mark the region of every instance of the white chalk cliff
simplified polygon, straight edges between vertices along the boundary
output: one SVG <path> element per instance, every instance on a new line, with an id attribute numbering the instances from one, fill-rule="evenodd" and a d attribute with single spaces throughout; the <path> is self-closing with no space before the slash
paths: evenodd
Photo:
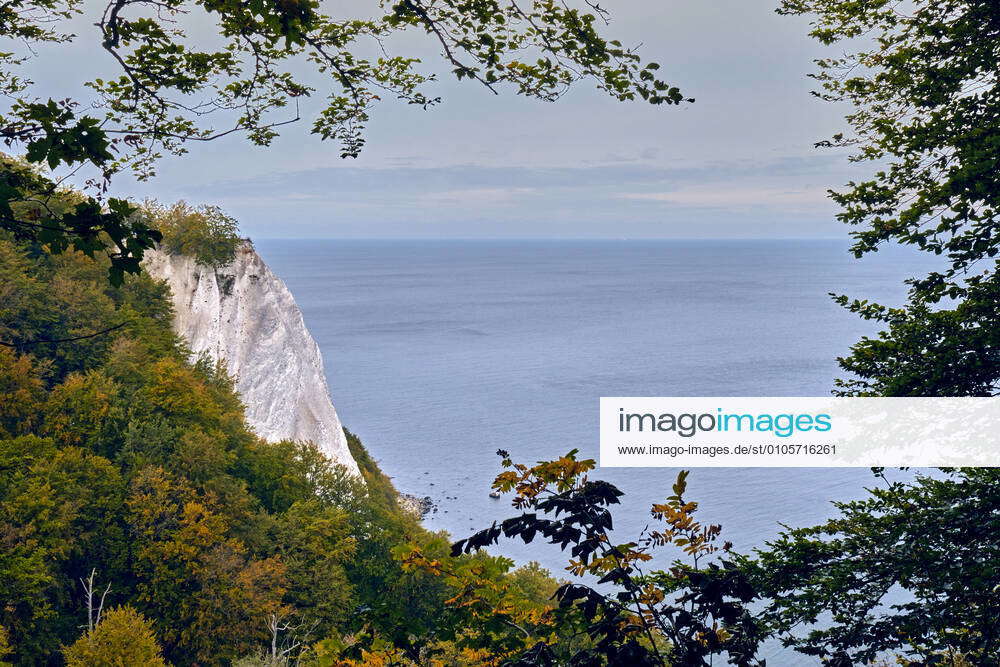
<path id="1" fill-rule="evenodd" d="M 246 419 L 256 433 L 269 441 L 290 440 L 315 442 L 331 459 L 358 473 L 357 465 L 350 453 L 341 424 L 330 398 L 319 348 L 305 326 L 301 312 L 283 281 L 271 271 L 250 244 L 246 243 L 238 249 L 235 260 L 228 266 L 217 268 L 198 264 L 193 258 L 159 251 L 147 252 L 144 267 L 152 276 L 166 281 L 172 291 L 175 314 L 174 328 L 188 343 L 194 354 L 207 353 L 212 358 L 224 362 L 246 407 Z"/>

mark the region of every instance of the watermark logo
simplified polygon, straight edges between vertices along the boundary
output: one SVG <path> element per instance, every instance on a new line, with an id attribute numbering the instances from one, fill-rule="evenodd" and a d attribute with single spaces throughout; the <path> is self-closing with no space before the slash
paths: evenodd
<path id="1" fill-rule="evenodd" d="M 720 406 L 715 412 L 691 413 L 627 413 L 625 407 L 619 407 L 619 431 L 624 433 L 637 432 L 673 432 L 682 437 L 691 437 L 700 432 L 766 432 L 782 438 L 809 431 L 828 432 L 832 427 L 830 414 L 813 414 L 726 412 Z"/>
<path id="2" fill-rule="evenodd" d="M 871 398 L 657 397 L 605 397 L 601 399 L 601 465 L 609 467 L 674 467 L 741 467 L 1000 466 L 1000 398 Z"/>

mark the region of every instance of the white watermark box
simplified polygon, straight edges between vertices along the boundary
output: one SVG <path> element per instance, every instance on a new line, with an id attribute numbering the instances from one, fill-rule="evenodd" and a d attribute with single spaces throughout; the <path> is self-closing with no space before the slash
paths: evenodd
<path id="1" fill-rule="evenodd" d="M 699 397 L 601 397 L 600 402 L 600 465 L 604 467 L 893 467 L 907 466 L 924 467 L 1000 466 L 1000 398 L 969 398 Z"/>

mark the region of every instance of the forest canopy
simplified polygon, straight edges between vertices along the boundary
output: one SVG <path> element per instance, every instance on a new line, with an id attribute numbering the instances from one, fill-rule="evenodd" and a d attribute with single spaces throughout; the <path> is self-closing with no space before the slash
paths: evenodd
<path id="1" fill-rule="evenodd" d="M 363 664 L 362 653 L 387 645 L 407 660 L 463 652 L 462 626 L 444 603 L 458 592 L 446 581 L 405 567 L 399 554 L 416 546 L 437 557 L 484 571 L 491 586 L 503 586 L 511 603 L 540 610 L 547 607 L 551 578 L 531 568 L 515 572 L 509 560 L 480 555 L 450 560 L 448 538 L 422 529 L 418 517 L 400 508 L 394 488 L 352 433 L 348 444 L 362 470 L 362 481 L 329 460 L 311 443 L 263 442 L 246 426 L 242 405 L 224 369 L 205 359 L 195 360 L 171 329 L 172 310 L 166 286 L 143 273 L 116 289 L 106 282 L 106 264 L 72 251 L 53 256 L 41 247 L 0 234 L 0 581 L 4 582 L 0 612 L 0 648 L 14 664 L 129 664 L 129 655 L 153 665 L 160 656 L 173 665 L 213 665 L 275 658 L 322 661 L 314 664 Z M 122 325 L 105 334 L 63 342 L 112 324 Z"/>

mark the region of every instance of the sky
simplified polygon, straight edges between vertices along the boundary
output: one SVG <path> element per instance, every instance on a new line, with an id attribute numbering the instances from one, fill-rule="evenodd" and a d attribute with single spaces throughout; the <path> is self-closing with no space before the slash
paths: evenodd
<path id="1" fill-rule="evenodd" d="M 163 160 L 156 179 L 141 184 L 119 176 L 114 190 L 133 197 L 218 205 L 239 220 L 244 233 L 256 238 L 692 238 L 845 237 L 846 229 L 834 219 L 835 208 L 825 192 L 859 176 L 845 154 L 816 148 L 813 144 L 842 129 L 845 109 L 813 97 L 812 60 L 825 54 L 808 35 L 804 19 L 774 14 L 775 0 L 624 0 L 606 4 L 614 19 L 604 33 L 629 45 L 641 44 L 641 55 L 662 65 L 659 74 L 697 102 L 676 107 L 614 102 L 583 82 L 554 104 L 492 93 L 475 84 L 450 79 L 434 46 L 420 34 L 405 39 L 428 66 L 444 73 L 429 91 L 444 98 L 442 104 L 427 111 L 388 100 L 375 109 L 363 154 L 357 159 L 341 160 L 338 146 L 308 133 L 317 104 L 303 106 L 303 121 L 289 127 L 270 148 L 253 147 L 234 136 L 192 147 L 188 156 Z M 78 21 L 80 37 L 72 48 L 41 51 L 28 67 L 40 94 L 64 97 L 80 81 L 113 71 L 91 30 L 98 4 L 86 2 L 88 15 Z M 365 15 L 375 11 L 368 0 L 350 0 L 349 9 Z"/>

